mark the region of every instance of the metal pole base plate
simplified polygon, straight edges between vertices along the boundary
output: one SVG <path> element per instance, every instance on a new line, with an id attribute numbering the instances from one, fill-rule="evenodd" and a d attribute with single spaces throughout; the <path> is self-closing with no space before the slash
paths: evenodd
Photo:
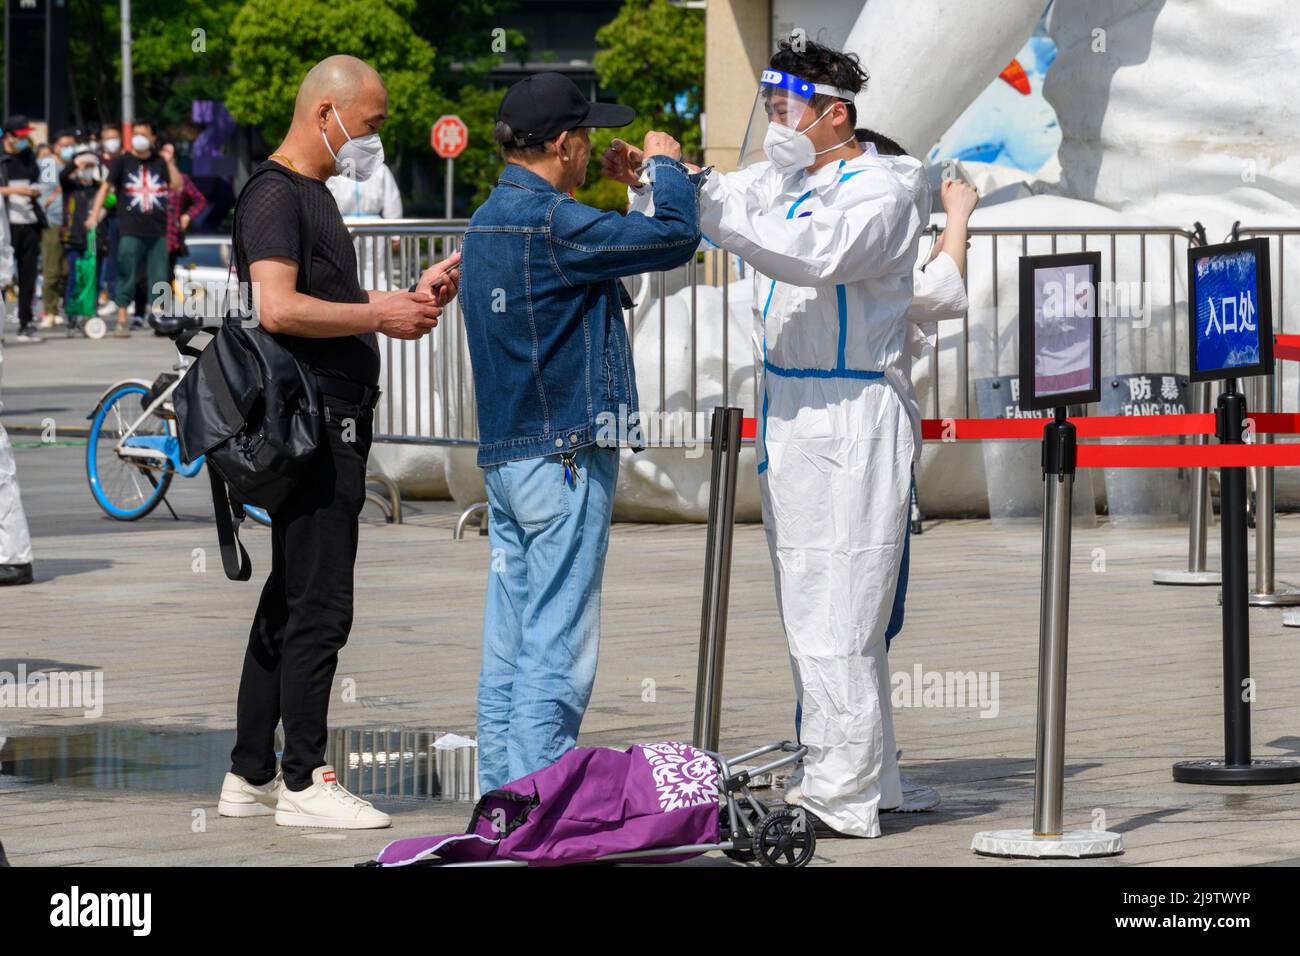
<path id="1" fill-rule="evenodd" d="M 1221 586 L 1221 573 L 1216 571 L 1159 570 L 1153 572 L 1153 584 L 1192 586 Z"/>
<path id="2" fill-rule="evenodd" d="M 1248 599 L 1249 605 L 1259 607 L 1287 607 L 1300 606 L 1300 590 L 1284 587 L 1277 587 L 1273 590 L 1268 592 L 1250 591 Z"/>
<path id="3" fill-rule="evenodd" d="M 1065 831 L 1057 836 L 1037 836 L 1029 829 L 979 831 L 972 840 L 971 849 L 980 855 L 1017 858 L 1044 859 L 1058 858 L 1071 859 L 1116 855 L 1123 852 L 1122 837 L 1117 832 L 1082 829 Z"/>
<path id="4" fill-rule="evenodd" d="M 1283 784 L 1300 782 L 1300 762 L 1282 759 L 1255 759 L 1248 765 L 1232 765 L 1223 760 L 1208 759 L 1178 762 L 1173 767 L 1174 782 L 1216 785 L 1250 785 Z"/>

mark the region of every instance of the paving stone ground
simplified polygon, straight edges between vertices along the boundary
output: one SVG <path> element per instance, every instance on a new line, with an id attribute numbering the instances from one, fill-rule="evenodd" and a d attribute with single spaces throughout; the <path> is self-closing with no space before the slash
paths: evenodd
<path id="1" fill-rule="evenodd" d="M 223 820 L 214 810 L 233 719 L 238 671 L 258 585 L 229 583 L 221 575 L 201 481 L 178 483 L 171 496 L 181 520 L 160 513 L 128 526 L 100 517 L 85 487 L 81 447 L 15 435 L 17 463 L 36 542 L 38 583 L 0 593 L 0 671 L 37 661 L 104 672 L 103 717 L 46 709 L 0 709 L 0 837 L 14 865 L 101 864 L 350 864 L 368 858 L 392 838 L 464 829 L 470 804 L 416 799 L 380 800 L 395 819 L 390 831 L 349 833 L 278 829 L 268 820 Z M 1123 856 L 1071 866 L 1300 864 L 1300 785 L 1220 789 L 1174 784 L 1169 769 L 1175 760 L 1222 755 L 1220 614 L 1215 589 L 1153 587 L 1150 572 L 1185 563 L 1185 528 L 1119 529 L 1105 522 L 1074 533 L 1065 822 L 1081 828 L 1099 820 L 1125 837 Z M 997 678 L 996 706 L 897 706 L 895 714 L 905 773 L 942 791 L 943 803 L 935 813 L 884 817 L 882 839 L 819 843 L 817 865 L 1026 865 L 974 856 L 968 846 L 976 830 L 1030 826 L 1032 802 L 1040 538 L 1037 526 L 948 519 L 929 523 L 914 542 L 906 627 L 890 654 L 894 674 L 973 672 Z M 409 502 L 404 526 L 388 526 L 368 507 L 361 534 L 355 627 L 341 660 L 330 720 L 341 727 L 473 732 L 480 617 L 489 556 L 485 538 L 451 539 L 456 509 L 446 502 Z M 702 526 L 618 524 L 613 528 L 605 584 L 600 668 L 580 744 L 610 746 L 690 736 L 705 538 Z M 792 734 L 793 691 L 762 530 L 745 524 L 736 530 L 724 693 L 723 750 L 733 752 Z M 68 423 L 121 368 L 161 369 L 165 343 L 131 340 L 7 350 L 4 423 L 11 428 L 51 414 Z M 1300 756 L 1300 631 L 1283 628 L 1279 611 L 1251 610 L 1252 668 L 1259 690 L 1253 714 L 1256 756 Z M 1277 531 L 1277 567 L 1300 578 L 1300 517 L 1283 516 Z M 256 527 L 246 534 L 258 578 L 268 562 L 268 533 Z M 193 548 L 209 550 L 207 574 L 192 571 Z M 94 347 L 94 372 L 84 374 L 66 360 L 88 361 Z M 714 853 L 690 865 L 735 865 Z M 1217 567 L 1217 525 L 1210 552 Z"/>

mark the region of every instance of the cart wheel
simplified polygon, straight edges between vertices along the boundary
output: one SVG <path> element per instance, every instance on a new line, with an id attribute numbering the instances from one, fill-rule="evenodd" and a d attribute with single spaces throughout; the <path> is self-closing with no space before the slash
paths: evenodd
<path id="1" fill-rule="evenodd" d="M 760 865 L 776 867 L 801 867 L 807 865 L 814 855 L 816 839 L 815 834 L 804 813 L 800 809 L 787 807 L 775 810 L 763 818 L 758 825 L 754 841 Z"/>
<path id="2" fill-rule="evenodd" d="M 105 335 L 107 331 L 107 325 L 103 319 L 97 316 L 88 318 L 83 324 L 82 328 L 87 337 L 91 339 L 102 339 Z"/>

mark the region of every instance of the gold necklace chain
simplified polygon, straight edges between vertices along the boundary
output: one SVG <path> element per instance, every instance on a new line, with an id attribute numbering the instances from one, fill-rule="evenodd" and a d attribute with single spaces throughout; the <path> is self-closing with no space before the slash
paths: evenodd
<path id="1" fill-rule="evenodd" d="M 284 154 L 279 152 L 274 152 L 269 158 L 273 159 L 279 156 L 293 172 L 301 174 L 291 159 Z"/>

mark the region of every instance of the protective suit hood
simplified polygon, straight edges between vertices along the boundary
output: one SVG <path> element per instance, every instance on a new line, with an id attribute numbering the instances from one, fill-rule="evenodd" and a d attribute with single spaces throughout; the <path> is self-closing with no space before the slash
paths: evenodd
<path id="1" fill-rule="evenodd" d="M 873 157 L 864 157 L 888 167 L 898 178 L 916 206 L 919 218 L 922 223 L 928 223 L 931 211 L 931 194 L 925 164 L 910 156 L 884 156 L 878 155 Z"/>

